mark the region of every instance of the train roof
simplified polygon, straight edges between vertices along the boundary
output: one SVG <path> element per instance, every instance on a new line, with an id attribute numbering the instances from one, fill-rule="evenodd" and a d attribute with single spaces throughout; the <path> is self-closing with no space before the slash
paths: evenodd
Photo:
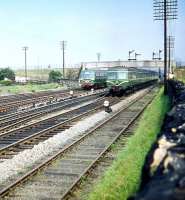
<path id="1" fill-rule="evenodd" d="M 99 68 L 101 67 L 96 68 L 98 67 L 90 68 L 84 68 L 83 67 L 82 72 L 85 71 L 90 71 L 88 72 L 97 71 L 109 71 L 107 72 L 114 71 L 119 71 L 134 72 L 157 72 L 154 70 L 143 68 L 132 67 L 118 66 L 114 66 L 116 67 L 111 67 L 107 68 L 105 67 Z"/>
<path id="2" fill-rule="evenodd" d="M 104 71 L 109 69 L 104 67 L 101 68 L 97 67 L 99 68 L 94 67 L 96 68 L 85 68 L 81 70 L 84 71 Z"/>
<path id="3" fill-rule="evenodd" d="M 128 67 L 118 66 L 116 67 L 112 67 L 107 70 L 110 71 L 126 71 L 131 72 L 133 71 L 140 72 L 138 71 L 142 72 L 140 71 L 145 72 L 156 72 L 149 69 L 147 69 L 132 67 Z"/>
<path id="4" fill-rule="evenodd" d="M 117 67 L 112 67 L 107 70 L 110 71 L 137 71 L 138 69 L 137 68 L 129 67 L 123 67 L 119 66 Z"/>

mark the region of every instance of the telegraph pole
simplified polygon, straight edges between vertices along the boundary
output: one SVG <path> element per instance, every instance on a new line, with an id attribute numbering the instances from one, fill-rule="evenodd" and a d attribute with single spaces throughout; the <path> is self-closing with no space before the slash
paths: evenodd
<path id="1" fill-rule="evenodd" d="M 168 26 L 167 28 L 167 23 L 170 19 L 171 20 L 177 19 L 177 0 L 154 0 L 153 4 L 154 10 L 154 18 L 155 20 L 159 20 L 163 21 L 164 25 L 164 94 L 167 94 L 168 83 L 167 82 L 167 71 L 168 73 L 167 66 L 167 32 Z"/>
<path id="2" fill-rule="evenodd" d="M 171 52 L 174 47 L 174 40 L 175 40 L 173 36 L 168 36 L 168 74 L 171 73 L 172 73 L 173 69 L 172 71 L 171 64 Z"/>
<path id="3" fill-rule="evenodd" d="M 168 87 L 167 78 L 167 0 L 164 0 L 164 84 L 165 82 L 164 89 L 164 93 L 167 94 Z"/>
<path id="4" fill-rule="evenodd" d="M 23 48 L 25 59 L 25 80 L 27 83 L 27 52 L 28 48 L 29 47 L 25 46 Z"/>
<path id="5" fill-rule="evenodd" d="M 65 54 L 66 46 L 67 42 L 65 41 L 61 41 L 60 44 L 61 44 L 62 54 L 62 60 L 63 74 L 63 78 L 65 78 Z"/>
<path id="6" fill-rule="evenodd" d="M 97 58 L 98 62 L 100 62 L 101 54 L 99 51 L 97 54 Z"/>
<path id="7" fill-rule="evenodd" d="M 171 46 L 170 42 L 171 44 L 171 39 L 169 35 L 168 40 L 168 77 L 170 72 L 171 74 Z"/>

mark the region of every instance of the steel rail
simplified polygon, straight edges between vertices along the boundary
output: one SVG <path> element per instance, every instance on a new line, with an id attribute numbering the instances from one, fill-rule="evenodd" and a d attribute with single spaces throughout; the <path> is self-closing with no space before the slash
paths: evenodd
<path id="1" fill-rule="evenodd" d="M 88 173 L 99 161 L 106 153 L 107 152 L 110 150 L 112 144 L 114 144 L 120 137 L 124 132 L 128 130 L 131 125 L 138 119 L 149 104 L 153 101 L 154 97 L 146 103 L 140 112 L 137 113 L 133 118 L 127 125 L 127 126 L 122 129 L 119 133 L 107 146 L 91 164 L 83 171 L 79 177 L 71 186 L 66 193 L 64 193 L 61 197 L 61 199 L 65 199 L 64 200 L 68 198 L 73 192 L 76 186 L 81 182 L 82 178 L 82 177 L 87 176 L 88 176 Z M 119 113 L 122 112 L 121 110 Z"/>
<path id="2" fill-rule="evenodd" d="M 50 99 L 51 97 L 56 99 L 57 98 L 65 97 L 66 99 L 69 98 L 70 98 L 70 94 L 66 92 L 61 91 L 59 93 L 59 91 L 57 92 L 53 94 L 54 93 L 49 93 L 45 96 L 38 96 L 25 99 L 18 99 L 15 101 L 11 102 L 7 102 L 3 104 L 0 104 L 0 110 L 1 114 L 0 117 L 4 115 L 1 113 L 7 113 L 7 111 L 12 111 L 12 112 L 22 106 L 28 105 L 32 105 L 33 103 L 37 104 L 35 103 L 40 103 L 50 101 Z M 79 92 L 78 90 L 78 92 L 77 95 Z"/>
<path id="3" fill-rule="evenodd" d="M 47 99 L 51 97 L 57 97 L 63 95 L 61 96 L 68 94 L 63 92 L 62 93 L 50 94 L 42 96 L 34 97 L 36 96 L 24 99 L 20 99 L 22 98 L 15 100 L 17 101 L 8 101 L 8 98 L 7 101 L 8 102 L 4 103 L 2 102 L 0 105 L 0 107 L 5 106 L 11 106 L 15 104 L 19 104 L 19 103 L 21 104 L 29 102 L 34 100 L 38 101 L 46 98 Z M 69 97 L 69 94 L 68 95 Z"/>
<path id="4" fill-rule="evenodd" d="M 33 126 L 37 126 L 37 124 L 45 122 L 50 120 L 50 121 L 58 118 L 65 114 L 66 113 L 60 113 L 62 114 L 58 114 L 54 116 L 46 118 L 47 119 L 38 120 L 37 122 L 33 122 L 22 127 L 20 127 L 16 128 L 18 126 L 16 125 L 22 124 L 22 125 L 27 121 L 31 119 L 32 119 L 32 117 L 25 119 L 24 119 L 13 124 L 9 125 L 5 127 L 0 128 L 0 140 L 3 136 L 14 133 L 23 129 L 25 129 Z M 36 117 L 38 115 L 38 116 L 38 118 L 40 114 L 37 114 L 37 115 L 33 117 Z M 102 98 L 104 97 L 100 97 L 100 99 Z M 15 127 L 16 129 L 12 129 Z M 95 102 L 97 100 L 96 98 Z M 80 103 L 79 101 L 78 103 Z M 89 104 L 90 106 L 90 103 Z"/>
<path id="5" fill-rule="evenodd" d="M 58 132 L 62 132 L 56 130 L 60 128 L 67 129 L 72 126 L 68 124 L 75 122 L 85 116 L 89 115 L 96 111 L 101 109 L 101 111 L 104 106 L 103 107 L 103 103 L 100 104 L 99 103 L 97 107 L 92 109 L 88 111 L 73 117 L 57 124 L 53 126 L 43 130 L 35 133 L 22 139 L 7 146 L 3 148 L 0 148 L 0 158 L 9 150 L 13 151 L 12 147 L 13 148 L 16 148 L 16 152 L 18 152 L 19 146 L 22 144 L 29 143 L 30 145 L 34 145 L 35 143 L 33 142 L 31 143 L 28 142 L 34 139 L 38 139 L 43 137 L 42 136 L 46 135 L 51 132 L 53 131 L 58 131 L 56 133 L 51 135 L 56 135 L 57 133 Z M 118 101 L 114 102 L 116 100 L 114 99 L 114 100 L 109 102 L 112 104 L 113 102 L 113 104 L 118 103 Z M 103 98 L 99 100 L 96 102 L 100 102 L 105 99 Z M 74 112 L 74 110 L 70 111 L 68 112 Z M 47 139 L 46 137 L 45 140 Z M 66 127 L 67 125 L 67 128 Z"/>
<path id="6" fill-rule="evenodd" d="M 105 93 L 106 92 L 102 92 L 98 93 L 90 94 L 74 98 L 64 100 L 64 101 L 59 102 L 51 104 L 37 108 L 22 112 L 15 113 L 14 115 L 10 115 L 5 117 L 5 118 L 0 119 L 0 132 L 3 132 L 4 130 L 3 126 L 6 126 L 6 128 L 11 127 L 14 122 L 14 127 L 16 127 L 20 124 L 24 123 L 31 120 L 34 116 L 34 118 L 43 116 L 44 114 L 48 114 L 68 107 L 81 102 L 83 103 L 84 101 L 89 99 L 90 101 L 90 98 L 94 97 L 94 98 L 99 95 L 104 95 Z M 5 125 L 9 124 L 8 125 L 8 126 Z"/>
<path id="7" fill-rule="evenodd" d="M 2 143 L 4 137 L 5 139 L 12 135 L 14 137 L 18 135 L 24 134 L 23 130 L 24 131 L 27 132 L 29 127 L 29 130 L 34 128 L 35 127 L 39 129 L 46 130 L 51 127 L 47 127 L 48 125 L 50 126 L 49 123 L 53 123 L 51 126 L 53 127 L 58 124 L 67 120 L 72 117 L 69 116 L 72 115 L 76 115 L 76 113 L 81 112 L 83 113 L 84 111 L 81 109 L 89 109 L 90 106 L 94 106 L 95 104 L 99 104 L 101 101 L 101 105 L 105 97 L 99 97 L 101 98 L 97 99 L 93 102 L 89 103 L 85 105 L 79 106 L 81 107 L 75 108 L 73 109 L 58 115 L 47 118 L 36 122 L 34 122 L 23 127 L 20 127 L 11 131 L 3 133 L 0 136 L 0 144 L 4 144 Z M 55 122 L 57 119 L 61 121 L 57 122 Z M 30 133 L 28 134 L 26 134 L 26 136 L 30 135 Z M 68 116 L 68 117 L 66 120 L 66 116 Z M 1 147 L 0 151 L 2 149 Z M 6 146 L 8 146 L 7 144 Z"/>
<path id="8" fill-rule="evenodd" d="M 46 96 L 54 94 L 55 95 L 63 93 L 66 94 L 64 93 L 71 91 L 69 90 L 48 90 L 50 91 L 45 91 L 30 93 L 23 93 L 15 95 L 0 96 L 0 102 L 1 100 L 0 106 L 3 103 L 16 101 L 19 100 L 24 100 L 34 98 L 43 97 L 41 96 Z M 80 90 L 76 90 L 74 91 L 78 91 Z"/>
<path id="9" fill-rule="evenodd" d="M 44 162 L 39 165 L 29 172 L 24 175 L 20 178 L 2 190 L 0 192 L 0 196 L 2 197 L 8 194 L 8 192 L 20 184 L 24 182 L 29 178 L 35 174 L 46 166 L 51 163 L 59 157 L 63 155 L 67 152 L 70 151 L 70 147 L 71 148 L 78 144 L 90 135 L 95 131 L 100 128 L 105 124 L 106 124 L 120 114 L 120 113 L 129 108 L 140 99 L 143 97 L 143 94 L 142 94 L 133 101 L 126 106 L 124 106 L 121 110 L 116 113 L 111 117 L 100 124 L 84 135 L 80 137 L 77 141 L 75 141 L 68 145 L 63 149 L 48 159 Z M 118 135 L 117 137 L 112 140 L 101 154 L 102 155 L 104 154 L 113 142 L 115 142 L 122 133 L 138 118 L 146 107 L 152 100 L 153 99 L 152 97 L 145 105 L 140 112 L 136 114 L 132 120 L 128 125 L 126 128 L 122 129 Z M 82 178 L 78 178 L 78 179 L 70 188 L 70 192 L 74 187 L 81 179 Z M 84 171 L 81 175 L 84 175 L 94 164 L 94 162 L 85 170 Z M 69 194 L 69 191 L 62 196 L 64 197 Z M 99 160 L 100 157 L 98 157 L 95 161 Z M 149 90 L 146 94 L 147 94 L 151 91 Z"/>

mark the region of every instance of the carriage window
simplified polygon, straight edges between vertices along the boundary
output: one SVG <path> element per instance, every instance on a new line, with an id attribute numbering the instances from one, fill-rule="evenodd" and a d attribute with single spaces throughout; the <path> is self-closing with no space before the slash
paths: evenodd
<path id="1" fill-rule="evenodd" d="M 82 72 L 80 77 L 83 79 L 94 79 L 95 77 L 95 72 L 91 71 L 84 71 Z"/>
<path id="2" fill-rule="evenodd" d="M 121 71 L 117 71 L 115 72 L 108 72 L 108 79 L 110 80 L 119 79 L 123 80 L 121 79 L 127 79 L 128 77 L 127 76 L 127 72 L 122 72 L 124 71 L 119 72 Z"/>
<path id="3" fill-rule="evenodd" d="M 134 74 L 132 74 L 132 79 L 136 79 L 138 77 Z"/>
<path id="4" fill-rule="evenodd" d="M 125 72 L 119 72 L 118 75 L 118 79 L 127 79 L 127 73 Z"/>
<path id="5" fill-rule="evenodd" d="M 101 72 L 96 72 L 96 76 L 102 77 L 103 75 L 104 77 L 104 73 L 100 71 Z"/>
<path id="6" fill-rule="evenodd" d="M 117 72 L 108 72 L 108 78 L 109 80 L 113 80 L 117 79 Z"/>

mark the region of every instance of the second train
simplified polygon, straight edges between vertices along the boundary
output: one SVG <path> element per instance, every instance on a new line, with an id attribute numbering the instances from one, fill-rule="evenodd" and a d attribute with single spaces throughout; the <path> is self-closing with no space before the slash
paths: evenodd
<path id="1" fill-rule="evenodd" d="M 131 91 L 149 84 L 153 83 L 153 82 L 158 80 L 159 76 L 158 72 L 157 72 L 150 70 L 135 68 L 129 67 L 125 67 L 117 66 L 119 67 L 102 68 L 102 69 L 98 68 L 90 69 L 85 69 L 81 71 L 79 79 L 80 86 L 84 89 L 89 89 L 93 88 L 95 89 L 107 87 L 109 89 L 109 93 L 112 95 L 122 95 L 128 91 Z"/>

